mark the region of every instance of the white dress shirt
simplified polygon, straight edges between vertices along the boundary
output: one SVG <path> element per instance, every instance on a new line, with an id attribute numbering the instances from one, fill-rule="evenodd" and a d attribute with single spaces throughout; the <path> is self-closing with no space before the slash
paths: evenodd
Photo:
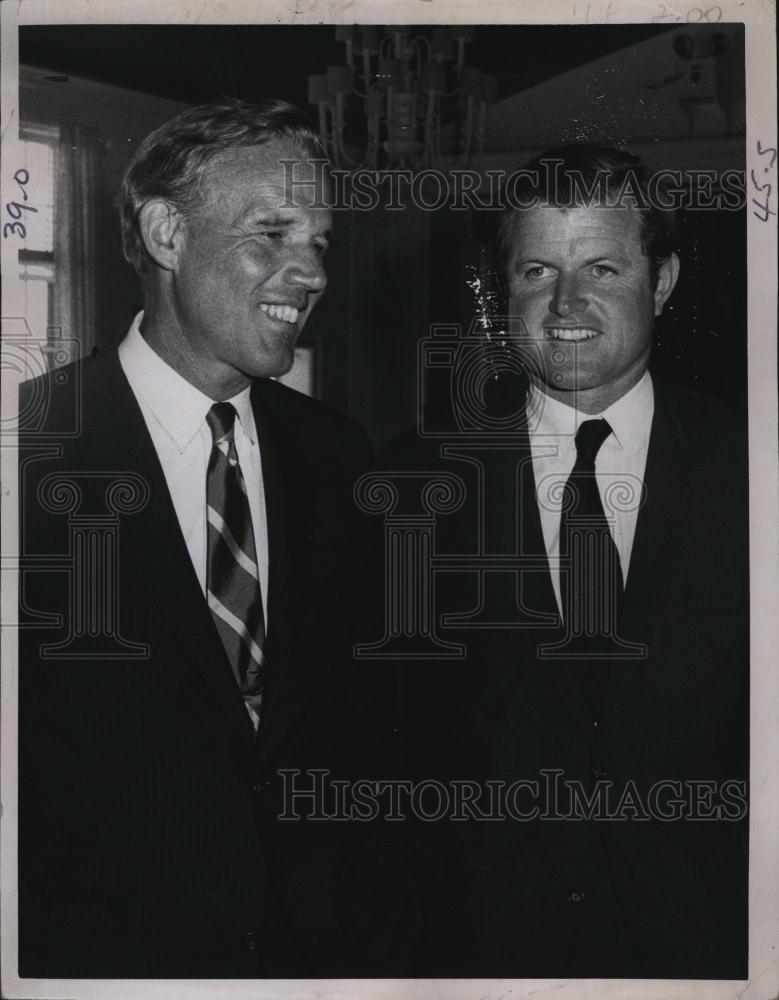
<path id="1" fill-rule="evenodd" d="M 119 346 L 119 360 L 139 405 L 161 464 L 186 546 L 202 590 L 206 591 L 207 562 L 206 478 L 213 437 L 205 418 L 214 402 L 163 361 L 147 343 L 140 332 L 142 311 L 135 318 L 128 333 Z M 261 591 L 267 629 L 268 551 L 267 522 L 260 452 L 249 387 L 228 400 L 237 411 L 234 437 L 239 463 L 246 486 L 253 528 Z"/>
<path id="2" fill-rule="evenodd" d="M 563 488 L 573 468 L 576 458 L 575 434 L 583 421 L 604 417 L 613 430 L 598 450 L 595 463 L 596 479 L 604 510 L 618 552 L 625 584 L 627 579 L 639 508 L 642 502 L 642 491 L 654 405 L 654 396 L 651 377 L 646 373 L 625 395 L 599 414 L 585 414 L 547 395 L 534 382 L 529 393 L 527 408 L 530 441 L 537 497 L 545 546 L 558 607 L 561 611 L 559 560 L 560 513 Z"/>

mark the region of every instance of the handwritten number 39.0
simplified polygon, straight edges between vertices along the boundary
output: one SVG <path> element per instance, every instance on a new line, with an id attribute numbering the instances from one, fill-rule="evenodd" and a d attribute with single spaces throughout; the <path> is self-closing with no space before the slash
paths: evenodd
<path id="1" fill-rule="evenodd" d="M 5 207 L 7 212 L 13 221 L 5 223 L 3 227 L 3 238 L 14 234 L 19 235 L 22 239 L 26 239 L 26 226 L 21 222 L 22 210 L 37 213 L 37 208 L 17 201 L 9 201 Z M 19 186 L 24 203 L 28 201 L 28 193 L 25 186 L 29 183 L 29 172 L 21 167 L 14 175 L 14 179 Z"/>

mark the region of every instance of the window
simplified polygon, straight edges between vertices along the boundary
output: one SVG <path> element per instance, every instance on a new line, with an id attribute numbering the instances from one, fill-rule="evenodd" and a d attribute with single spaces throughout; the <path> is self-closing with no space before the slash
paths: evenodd
<path id="1" fill-rule="evenodd" d="M 24 212 L 26 235 L 24 245 L 19 251 L 19 270 L 23 285 L 25 315 L 33 336 L 42 343 L 47 339 L 47 330 L 53 323 L 53 290 L 56 279 L 56 268 L 54 244 L 54 209 L 56 174 L 56 159 L 59 131 L 56 126 L 42 126 L 23 123 L 20 130 L 20 144 L 24 167 L 34 182 L 37 212 Z"/>
<path id="2" fill-rule="evenodd" d="M 27 122 L 20 125 L 20 152 L 28 174 L 36 212 L 25 212 L 26 236 L 19 251 L 19 273 L 23 290 L 23 306 L 32 337 L 41 345 L 48 367 L 56 367 L 91 352 L 95 342 L 95 188 L 99 173 L 99 138 L 92 128 L 61 123 L 53 125 Z"/>

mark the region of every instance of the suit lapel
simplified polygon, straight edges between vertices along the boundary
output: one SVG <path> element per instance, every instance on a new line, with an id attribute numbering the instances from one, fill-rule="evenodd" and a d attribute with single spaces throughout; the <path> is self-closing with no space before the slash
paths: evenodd
<path id="1" fill-rule="evenodd" d="M 280 422 L 274 419 L 272 408 L 263 402 L 262 382 L 255 382 L 251 396 L 260 447 L 268 536 L 268 629 L 265 648 L 266 660 L 274 660 L 274 650 L 284 650 L 285 612 L 289 605 L 292 586 L 289 548 L 288 507 L 292 486 L 287 480 L 283 466 L 283 440 L 279 440 Z"/>
<path id="2" fill-rule="evenodd" d="M 525 624 L 476 634 L 472 641 L 478 650 L 484 641 L 493 654 L 485 653 L 485 659 L 494 667 L 481 678 L 488 690 L 483 690 L 482 697 L 489 718 L 499 718 L 512 702 L 511 692 L 527 681 L 527 671 L 539 671 L 550 679 L 583 737 L 588 740 L 592 738 L 592 723 L 574 667 L 569 661 L 541 658 L 538 648 L 559 642 L 564 637 L 550 572 L 538 505 L 534 472 L 528 435 L 526 431 L 518 437 L 516 447 L 506 451 L 506 462 L 510 461 L 519 478 L 516 497 L 517 509 L 512 513 L 515 524 L 498 526 L 504 550 L 509 553 L 509 537 L 524 565 L 520 569 L 520 598 L 525 612 Z M 503 608 L 505 614 L 516 616 L 516 608 Z M 544 618 L 553 624 L 541 625 Z"/>
<path id="3" fill-rule="evenodd" d="M 656 609 L 665 592 L 664 581 L 676 563 L 695 482 L 695 443 L 690 430 L 681 427 L 670 389 L 655 382 L 655 407 L 644 479 L 645 493 L 644 503 L 638 515 L 633 549 L 626 588 L 624 618 L 626 638 L 636 637 L 645 642 L 651 637 L 651 623 L 656 617 Z"/>
<path id="4" fill-rule="evenodd" d="M 667 582 L 680 558 L 684 540 L 683 532 L 696 484 L 696 444 L 693 428 L 682 427 L 670 388 L 654 382 L 655 406 L 644 478 L 644 502 L 639 512 L 625 593 L 621 632 L 625 640 L 647 644 L 650 664 L 658 611 L 667 591 Z M 603 714 L 620 706 L 625 689 L 640 674 L 647 661 L 628 661 L 613 665 L 604 701 Z"/>
<path id="5" fill-rule="evenodd" d="M 180 529 L 163 471 L 140 410 L 123 372 L 114 347 L 94 361 L 94 385 L 85 393 L 84 440 L 85 458 L 94 469 L 138 472 L 145 481 L 150 495 L 143 509 L 122 519 L 120 526 L 121 557 L 132 563 L 149 598 L 166 616 L 171 631 L 185 649 L 190 664 L 210 690 L 228 723 L 246 745 L 251 745 L 252 727 L 202 592 Z"/>
<path id="6" fill-rule="evenodd" d="M 271 386 L 259 379 L 253 386 L 252 398 L 261 449 L 269 544 L 269 590 L 268 633 L 265 650 L 269 677 L 257 742 L 262 767 L 271 761 L 286 738 L 300 720 L 311 698 L 315 697 L 326 681 L 327 655 L 314 662 L 295 653 L 300 644 L 300 630 L 305 630 L 306 610 L 295 587 L 295 572 L 305 572 L 306 550 L 314 534 L 314 516 L 323 517 L 317 498 L 320 479 L 303 454 L 297 426 L 278 409 Z"/>

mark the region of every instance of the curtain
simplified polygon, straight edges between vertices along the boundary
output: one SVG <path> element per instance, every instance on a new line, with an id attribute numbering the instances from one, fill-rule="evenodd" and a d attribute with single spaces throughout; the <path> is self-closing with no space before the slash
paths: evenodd
<path id="1" fill-rule="evenodd" d="M 96 222 L 96 187 L 100 142 L 97 131 L 86 127 L 61 125 L 56 170 L 54 218 L 54 254 L 56 278 L 53 293 L 51 321 L 64 340 L 77 340 L 79 356 L 88 355 L 94 347 L 96 333 L 95 298 Z"/>

